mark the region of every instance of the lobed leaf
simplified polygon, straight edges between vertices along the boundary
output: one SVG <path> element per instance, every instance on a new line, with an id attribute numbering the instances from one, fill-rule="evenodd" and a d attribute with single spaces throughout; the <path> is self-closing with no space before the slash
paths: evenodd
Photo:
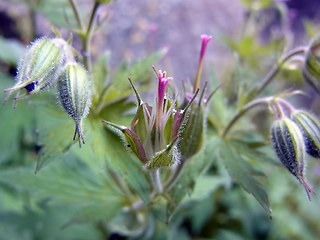
<path id="1" fill-rule="evenodd" d="M 232 179 L 240 184 L 248 193 L 252 194 L 270 217 L 272 216 L 272 212 L 268 196 L 266 191 L 258 181 L 252 175 L 262 175 L 259 171 L 254 170 L 251 165 L 246 162 L 241 155 L 238 150 L 240 146 L 231 142 L 220 140 L 220 141 L 217 147 L 219 160 L 223 162 L 228 172 Z"/>

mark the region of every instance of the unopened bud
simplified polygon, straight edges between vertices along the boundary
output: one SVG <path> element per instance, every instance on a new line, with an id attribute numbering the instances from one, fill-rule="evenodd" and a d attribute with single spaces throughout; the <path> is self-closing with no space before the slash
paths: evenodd
<path id="1" fill-rule="evenodd" d="M 313 189 L 312 189 L 304 175 L 305 167 L 305 147 L 302 134 L 299 128 L 293 121 L 286 117 L 284 117 L 279 119 L 274 122 L 271 128 L 271 139 L 273 148 L 281 162 L 300 182 L 304 187 L 310 201 L 310 193 L 314 193 Z"/>
<path id="2" fill-rule="evenodd" d="M 320 93 L 320 36 L 317 36 L 311 43 L 307 52 L 305 63 L 304 67 L 302 71 L 303 78 L 311 85 L 312 85 L 317 92 Z"/>
<path id="3" fill-rule="evenodd" d="M 27 51 L 20 61 L 18 65 L 18 71 L 16 79 L 16 84 L 12 87 L 5 90 L 5 92 L 9 92 L 9 93 L 4 102 L 4 105 L 14 91 L 18 91 L 16 98 L 15 96 L 15 101 L 23 96 L 28 95 L 34 94 L 44 89 L 54 82 L 57 78 L 62 69 L 65 60 L 64 47 L 67 43 L 62 39 L 58 38 L 52 39 L 43 38 L 34 42 L 31 46 Z M 20 91 L 24 89 L 27 91 L 22 95 L 20 95 Z"/>
<path id="4" fill-rule="evenodd" d="M 298 125 L 303 135 L 306 149 L 306 152 L 310 155 L 316 158 L 320 158 L 320 127 L 318 119 L 317 119 L 309 113 L 301 110 L 299 110 L 294 112 L 291 116 L 292 120 Z"/>
<path id="5" fill-rule="evenodd" d="M 68 114 L 72 117 L 76 124 L 74 138 L 75 141 L 77 134 L 78 136 L 79 144 L 81 148 L 81 139 L 84 145 L 85 144 L 82 132 L 82 121 L 88 114 L 91 102 L 91 83 L 89 79 L 88 75 L 84 67 L 74 62 L 66 65 L 66 66 L 60 76 L 59 76 L 57 85 L 59 96 L 61 103 Z"/>

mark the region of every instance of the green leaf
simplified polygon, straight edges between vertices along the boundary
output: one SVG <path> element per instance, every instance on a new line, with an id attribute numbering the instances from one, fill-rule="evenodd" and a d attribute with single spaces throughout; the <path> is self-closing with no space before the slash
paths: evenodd
<path id="1" fill-rule="evenodd" d="M 107 121 L 116 123 L 120 125 L 130 126 L 133 116 L 131 113 L 134 107 L 136 106 L 135 103 L 131 102 L 126 99 L 121 99 L 123 100 L 116 101 L 112 103 L 110 103 L 102 107 L 99 112 L 99 114 L 100 115 L 91 117 L 89 114 L 88 118 L 91 120 L 92 119 L 96 122 L 98 121 L 97 120 L 101 122 L 102 119 Z"/>
<path id="2" fill-rule="evenodd" d="M 68 4 L 68 0 L 39 0 L 35 1 L 25 0 L 10 0 L 10 2 L 13 2 L 25 4 L 33 11 L 39 12 L 40 13 L 48 19 L 52 24 L 69 28 L 70 26 L 69 22 L 75 23 L 75 20 L 70 5 Z"/>
<path id="3" fill-rule="evenodd" d="M 62 229 L 63 224 L 69 220 L 70 216 L 74 213 L 74 209 L 68 208 L 64 206 L 51 206 L 47 200 L 38 202 L 40 209 L 36 209 L 26 206 L 22 212 L 14 212 L 0 209 L 0 239 L 20 240 L 23 239 L 44 239 L 48 240 L 61 239 L 72 239 L 83 240 L 92 238 L 95 239 L 100 239 L 100 233 L 91 223 L 87 224 L 78 224 Z"/>
<path id="4" fill-rule="evenodd" d="M 149 202 L 148 188 L 149 190 L 149 184 L 146 179 L 144 171 L 142 169 L 142 165 L 140 161 L 133 154 L 128 151 L 122 143 L 122 139 L 116 134 L 112 131 L 107 128 L 103 122 L 97 123 L 91 122 L 91 124 L 88 124 L 88 140 L 86 144 L 86 151 L 80 155 L 83 155 L 83 160 L 90 162 L 89 165 L 95 165 L 95 168 L 101 169 L 107 165 L 109 167 L 118 173 L 124 180 L 145 202 Z"/>
<path id="5" fill-rule="evenodd" d="M 24 45 L 20 42 L 16 40 L 12 39 L 4 39 L 4 38 L 0 36 L 0 50 L 1 48 L 0 55 L 0 60 L 1 60 L 11 65 L 16 65 L 21 57 L 24 53 L 26 49 Z"/>
<path id="6" fill-rule="evenodd" d="M 208 197 L 211 193 L 215 191 L 221 186 L 225 183 L 225 179 L 219 176 L 216 176 L 204 175 L 199 177 L 198 177 L 193 191 L 191 195 L 187 198 L 184 200 L 191 201 L 197 201 L 202 200 Z"/>
<path id="7" fill-rule="evenodd" d="M 106 83 L 108 74 L 109 73 L 108 62 L 110 56 L 110 52 L 105 52 L 100 58 L 94 65 L 93 68 L 92 78 L 93 86 L 93 105 L 97 104 L 104 93 L 107 90 L 108 86 Z"/>
<path id="8" fill-rule="evenodd" d="M 68 117 L 66 114 L 64 118 L 56 118 L 52 115 L 49 115 L 49 118 L 45 119 L 47 118 L 41 114 L 42 118 L 38 118 L 39 128 L 39 145 L 42 147 L 38 155 L 36 170 L 35 171 L 37 172 L 50 163 L 55 160 L 64 153 L 68 151 L 72 145 L 76 143 L 76 141 L 73 141 L 74 129 L 74 124 L 73 120 Z"/>
<path id="9" fill-rule="evenodd" d="M 253 195 L 263 208 L 270 217 L 272 216 L 272 212 L 269 200 L 267 193 L 260 183 L 252 175 L 260 175 L 261 177 L 261 172 L 255 170 L 243 159 L 242 155 L 238 152 L 239 145 L 234 143 L 221 140 L 217 147 L 219 150 L 218 155 L 219 159 L 223 162 L 229 174 L 233 180 L 237 182 L 249 193 Z"/>
<path id="10" fill-rule="evenodd" d="M 107 175 L 94 175 L 86 165 L 70 156 L 64 156 L 63 161 L 52 164 L 37 174 L 33 174 L 32 168 L 22 168 L 8 169 L 0 172 L 0 182 L 11 185 L 20 190 L 33 192 L 31 193 L 41 198 L 51 198 L 54 202 L 67 204 L 71 206 L 78 206 L 78 217 L 89 219 L 110 219 L 119 211 L 122 206 L 122 201 L 125 197 L 121 191 L 115 186 Z"/>
<path id="11" fill-rule="evenodd" d="M 36 11 L 42 14 L 53 24 L 57 26 L 62 26 L 68 28 L 70 28 L 69 21 L 73 22 L 72 19 L 75 22 L 71 8 L 67 0 L 41 0 L 39 1 L 31 1 L 32 5 L 30 6 Z"/>

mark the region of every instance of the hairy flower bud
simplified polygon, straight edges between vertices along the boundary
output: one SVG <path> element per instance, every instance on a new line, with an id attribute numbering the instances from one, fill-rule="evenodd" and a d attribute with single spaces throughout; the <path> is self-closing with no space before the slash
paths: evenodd
<path id="1" fill-rule="evenodd" d="M 311 85 L 312 85 L 314 89 L 318 92 L 320 92 L 320 36 L 318 36 L 312 41 L 307 53 L 304 67 L 302 71 L 303 78 Z"/>
<path id="2" fill-rule="evenodd" d="M 304 187 L 310 201 L 310 192 L 314 193 L 313 189 L 312 189 L 304 175 L 305 167 L 305 148 L 302 134 L 299 128 L 293 121 L 286 117 L 284 117 L 279 119 L 274 122 L 271 128 L 271 140 L 273 148 L 281 162 L 300 182 Z"/>
<path id="3" fill-rule="evenodd" d="M 91 83 L 89 79 L 88 75 L 84 67 L 74 62 L 67 64 L 58 79 L 57 85 L 59 96 L 61 103 L 66 111 L 69 115 L 75 122 L 76 126 L 73 140 L 75 140 L 77 135 L 78 135 L 79 144 L 81 148 L 81 139 L 84 145 L 85 142 L 83 138 L 82 129 L 82 121 L 88 114 L 91 102 Z"/>
<path id="4" fill-rule="evenodd" d="M 143 164 L 146 164 L 147 161 L 145 151 L 143 146 L 139 138 L 135 132 L 125 127 L 103 120 L 102 121 L 110 126 L 115 128 L 122 132 L 124 138 L 126 142 L 127 146 L 138 158 Z"/>
<path id="5" fill-rule="evenodd" d="M 316 158 L 320 158 L 320 128 L 319 121 L 313 116 L 310 113 L 300 110 L 294 112 L 291 116 L 292 120 L 298 125 L 303 135 L 306 149 L 306 152 L 310 155 Z"/>
<path id="6" fill-rule="evenodd" d="M 188 159 L 200 151 L 203 145 L 204 139 L 204 110 L 201 105 L 196 103 L 192 103 L 185 122 L 182 127 L 180 135 L 181 139 L 179 143 L 179 149 L 181 153 L 182 160 L 186 160 Z"/>
<path id="7" fill-rule="evenodd" d="M 16 105 L 16 100 L 26 95 L 29 95 L 37 93 L 47 87 L 54 82 L 57 78 L 62 69 L 65 60 L 64 47 L 67 43 L 62 39 L 58 38 L 52 39 L 42 38 L 35 41 L 27 51 L 20 61 L 18 65 L 18 70 L 16 80 L 16 84 L 12 87 L 5 90 L 5 92 L 9 92 L 9 93 L 4 102 L 4 105 L 14 91 L 18 92 L 15 98 L 15 107 Z M 26 90 L 25 94 L 21 95 L 19 94 L 22 89 Z"/>

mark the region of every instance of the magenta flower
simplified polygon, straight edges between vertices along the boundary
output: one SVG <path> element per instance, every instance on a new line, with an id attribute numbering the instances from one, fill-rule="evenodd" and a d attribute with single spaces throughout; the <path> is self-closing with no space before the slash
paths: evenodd
<path id="1" fill-rule="evenodd" d="M 212 39 L 212 36 L 205 35 L 201 35 L 202 43 L 200 55 L 200 62 L 202 62 L 205 54 L 208 42 Z"/>
<path id="2" fill-rule="evenodd" d="M 200 80 L 202 69 L 203 61 L 204 57 L 207 47 L 208 43 L 212 38 L 212 36 L 205 35 L 201 35 L 202 43 L 200 54 L 200 58 L 197 72 L 196 79 L 194 85 L 194 94 L 198 88 L 200 84 Z"/>
<path id="3" fill-rule="evenodd" d="M 158 117 L 158 123 L 160 123 L 162 114 L 161 114 L 163 110 L 163 105 L 165 94 L 166 87 L 168 82 L 172 80 L 174 80 L 170 77 L 166 78 L 166 74 L 165 70 L 163 73 L 161 70 L 159 70 L 158 75 L 158 81 L 159 79 L 158 88 L 158 112 L 157 113 Z"/>
<path id="4" fill-rule="evenodd" d="M 154 99 L 154 105 L 153 107 L 142 101 L 137 91 L 131 82 L 134 91 L 137 97 L 138 103 L 138 108 L 135 116 L 131 124 L 131 129 L 105 121 L 104 122 L 121 131 L 132 151 L 140 160 L 145 165 L 146 169 L 152 170 L 170 166 L 179 161 L 180 155 L 176 145 L 179 138 L 179 131 L 187 111 L 195 97 L 196 93 L 184 110 L 176 109 L 177 104 L 174 98 L 165 97 L 166 87 L 169 81 L 173 80 L 173 78 L 167 76 L 166 72 L 158 71 L 156 71 L 158 79 L 158 94 Z"/>

